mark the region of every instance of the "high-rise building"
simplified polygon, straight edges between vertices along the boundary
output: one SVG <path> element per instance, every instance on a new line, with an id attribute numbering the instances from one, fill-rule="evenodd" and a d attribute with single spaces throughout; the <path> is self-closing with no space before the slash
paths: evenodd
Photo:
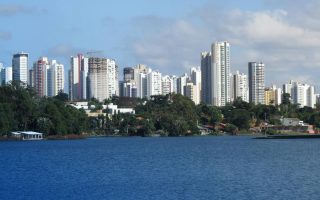
<path id="1" fill-rule="evenodd" d="M 190 78 L 194 85 L 198 85 L 201 86 L 201 68 L 199 67 L 195 68 L 197 67 L 192 67 L 190 70 Z"/>
<path id="2" fill-rule="evenodd" d="M 119 96 L 132 97 L 137 97 L 137 88 L 135 86 L 134 82 L 130 81 L 132 82 L 123 82 L 121 85 L 122 94 Z"/>
<path id="3" fill-rule="evenodd" d="M 195 90 L 198 90 L 194 92 L 196 93 L 196 96 L 195 103 L 198 104 L 200 103 L 201 99 L 201 86 L 202 88 L 201 83 L 201 68 L 199 67 L 197 68 L 193 67 L 192 69 L 191 67 L 190 74 L 190 78 L 192 82 L 195 86 Z"/>
<path id="4" fill-rule="evenodd" d="M 271 88 L 265 88 L 265 100 L 264 104 L 267 105 L 275 105 L 275 91 Z"/>
<path id="5" fill-rule="evenodd" d="M 177 79 L 177 93 L 183 95 L 185 95 L 185 90 L 184 90 L 186 85 L 189 78 L 187 74 L 186 73 L 178 78 Z"/>
<path id="6" fill-rule="evenodd" d="M 151 72 L 152 70 L 145 65 L 141 64 L 139 64 L 133 68 L 134 70 L 134 83 L 137 89 L 137 96 L 138 98 L 142 98 L 147 97 L 147 74 Z"/>
<path id="7" fill-rule="evenodd" d="M 109 98 L 113 96 L 119 96 L 119 87 L 118 83 L 119 83 L 118 75 L 119 71 L 118 70 L 118 66 L 115 61 L 116 60 L 111 59 L 107 59 L 107 66 L 108 84 L 108 92 Z"/>
<path id="8" fill-rule="evenodd" d="M 15 54 L 14 53 L 12 61 L 13 79 L 15 81 L 20 81 L 24 84 L 27 84 L 28 78 L 28 54 L 23 52 Z"/>
<path id="9" fill-rule="evenodd" d="M 162 93 L 162 74 L 159 72 L 153 71 L 147 74 L 147 95 L 149 98 L 153 95 L 161 95 Z"/>
<path id="10" fill-rule="evenodd" d="M 230 45 L 228 42 L 224 41 L 225 42 L 217 42 L 213 44 L 212 45 L 212 69 L 211 73 L 212 83 L 212 89 L 213 105 L 218 106 L 225 106 L 227 103 L 231 101 L 230 78 Z"/>
<path id="11" fill-rule="evenodd" d="M 52 60 L 51 63 L 50 67 L 48 71 L 48 96 L 54 96 L 58 95 L 59 91 L 64 92 L 64 65 L 60 64 L 55 60 Z"/>
<path id="12" fill-rule="evenodd" d="M 133 80 L 134 80 L 134 69 L 130 67 L 127 67 L 123 69 L 123 73 L 124 81 L 127 82 Z"/>
<path id="13" fill-rule="evenodd" d="M 311 86 L 307 84 L 303 84 L 296 82 L 290 81 L 291 89 L 290 93 L 291 95 L 291 101 L 293 104 L 297 104 L 301 107 L 307 106 L 310 107 L 314 108 L 316 104 L 316 97 L 314 89 L 314 86 Z M 286 92 L 289 93 L 289 91 Z M 289 84 L 284 84 L 287 85 Z"/>
<path id="14" fill-rule="evenodd" d="M 108 85 L 108 74 L 107 76 L 108 68 L 108 60 L 105 58 L 98 58 L 90 57 L 88 62 L 89 66 L 89 92 L 90 90 L 89 97 L 91 98 L 95 98 L 99 100 L 100 101 L 102 101 L 109 98 Z"/>
<path id="15" fill-rule="evenodd" d="M 234 100 L 239 97 L 244 101 L 247 102 L 249 102 L 249 95 L 248 82 L 247 75 L 243 73 L 239 73 L 239 71 L 236 71 L 236 74 L 233 75 L 233 82 L 232 80 L 233 86 L 233 95 Z"/>
<path id="16" fill-rule="evenodd" d="M 196 105 L 200 103 L 200 93 L 199 89 L 197 85 L 194 85 L 194 83 L 190 81 L 188 81 L 186 85 L 184 91 L 185 89 L 185 96 L 191 99 Z"/>
<path id="17" fill-rule="evenodd" d="M 37 93 L 37 95 L 41 97 L 49 95 L 48 94 L 48 82 L 47 71 L 49 68 L 49 62 L 47 57 L 40 57 L 38 61 L 34 62 L 33 68 L 34 74 L 34 81 L 35 89 Z"/>
<path id="18" fill-rule="evenodd" d="M 275 105 L 280 105 L 282 102 L 282 95 L 283 93 L 281 88 L 276 88 L 275 91 Z"/>
<path id="19" fill-rule="evenodd" d="M 172 90 L 173 88 L 172 93 L 176 93 L 176 95 L 178 91 L 177 86 L 177 78 L 178 80 L 177 76 L 174 75 L 170 76 L 170 77 L 172 81 Z"/>
<path id="20" fill-rule="evenodd" d="M 264 104 L 265 102 L 265 92 L 264 94 L 265 86 L 265 75 L 264 70 L 265 72 L 265 65 L 261 62 L 262 63 L 250 62 L 248 63 L 249 85 L 249 102 L 256 104 Z"/>
<path id="21" fill-rule="evenodd" d="M 172 93 L 173 93 L 173 80 L 171 76 L 165 75 L 167 76 L 162 76 L 162 94 L 165 95 Z"/>
<path id="22" fill-rule="evenodd" d="M 204 52 L 202 53 L 201 54 L 201 101 L 202 101 L 207 104 L 213 104 L 212 89 L 212 79 L 211 75 L 212 73 L 211 52 Z"/>
<path id="23" fill-rule="evenodd" d="M 12 67 L 4 67 L 2 63 L 0 63 L 0 87 L 1 85 L 5 85 L 8 84 L 11 80 L 12 82 Z"/>
<path id="24" fill-rule="evenodd" d="M 34 72 L 33 68 L 31 69 L 29 69 L 28 74 L 28 85 L 31 87 L 35 87 L 34 80 L 35 82 Z"/>
<path id="25" fill-rule="evenodd" d="M 71 65 L 69 75 L 69 96 L 71 100 L 80 100 L 87 99 L 88 97 L 88 84 L 87 86 L 88 80 L 88 58 L 83 56 L 82 54 L 79 54 L 75 57 L 71 57 Z"/>
<path id="26" fill-rule="evenodd" d="M 13 72 L 12 67 L 5 67 L 3 73 L 3 77 L 2 82 L 3 80 L 5 84 L 7 84 L 12 81 Z"/>
<path id="27" fill-rule="evenodd" d="M 101 101 L 108 99 L 114 95 L 118 95 L 119 91 L 118 76 L 118 68 L 114 60 L 105 58 L 94 57 L 90 57 L 89 60 L 88 64 L 89 68 L 88 78 L 89 88 L 89 98 L 93 98 L 93 97 Z"/>
<path id="28" fill-rule="evenodd" d="M 307 89 L 307 97 L 306 106 L 314 108 L 316 107 L 316 98 L 314 86 L 309 86 Z"/>
<path id="29" fill-rule="evenodd" d="M 290 79 L 289 83 L 287 83 L 283 84 L 283 93 L 286 93 L 290 95 L 290 99 L 291 103 L 293 103 L 292 99 L 292 95 L 291 90 L 292 92 L 293 82 L 295 81 L 291 80 Z"/>

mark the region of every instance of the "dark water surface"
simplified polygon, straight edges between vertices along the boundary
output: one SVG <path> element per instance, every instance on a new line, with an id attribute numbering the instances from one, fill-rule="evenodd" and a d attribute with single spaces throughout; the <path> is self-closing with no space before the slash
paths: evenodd
<path id="1" fill-rule="evenodd" d="M 179 199 L 183 200 L 226 199 L 320 199 L 320 139 L 270 140 L 254 140 L 248 137 L 201 137 L 179 138 L 103 138 L 68 141 L 50 141 L 0 142 L 0 199 L 103 199 L 120 200 L 133 199 L 137 200 L 158 199 Z"/>

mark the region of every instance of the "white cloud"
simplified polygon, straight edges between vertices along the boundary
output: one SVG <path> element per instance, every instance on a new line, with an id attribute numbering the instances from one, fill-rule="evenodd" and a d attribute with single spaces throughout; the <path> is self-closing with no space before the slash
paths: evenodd
<path id="1" fill-rule="evenodd" d="M 172 71 L 175 73 L 183 74 L 187 62 L 191 66 L 196 66 L 200 64 L 200 51 L 210 50 L 210 44 L 217 40 L 227 40 L 231 42 L 232 48 L 232 70 L 240 70 L 246 73 L 248 61 L 262 61 L 266 63 L 267 79 L 267 83 L 274 82 L 286 82 L 288 78 L 301 77 L 300 80 L 306 77 L 306 82 L 310 81 L 316 83 L 317 77 L 315 70 L 318 70 L 320 66 L 320 31 L 317 27 L 307 26 L 299 20 L 294 20 L 299 17 L 292 13 L 294 9 L 277 8 L 269 10 L 254 11 L 232 10 L 214 12 L 218 9 L 206 5 L 200 9 L 196 9 L 193 13 L 189 13 L 185 18 L 177 19 L 170 19 L 148 18 L 148 24 L 142 23 L 138 23 L 137 28 L 141 30 L 142 36 L 136 40 L 131 46 L 137 61 L 141 61 L 165 73 Z M 314 11 L 310 13 L 309 18 L 315 14 L 315 8 Z M 295 15 L 295 19 L 291 18 Z M 145 18 L 141 17 L 146 22 Z"/>

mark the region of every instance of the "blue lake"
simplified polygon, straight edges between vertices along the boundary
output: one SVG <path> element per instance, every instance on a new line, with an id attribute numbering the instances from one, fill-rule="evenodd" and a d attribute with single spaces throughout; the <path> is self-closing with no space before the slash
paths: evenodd
<path id="1" fill-rule="evenodd" d="M 255 140 L 248 137 L 193 137 L 171 138 L 147 138 L 133 137 L 131 138 L 95 138 L 83 140 L 55 141 L 0 142 L 0 199 L 76 199 L 102 199 L 121 200 L 132 199 L 136 200 L 163 199 L 199 200 L 216 199 L 300 199 L 320 199 L 320 139 L 270 140 Z"/>

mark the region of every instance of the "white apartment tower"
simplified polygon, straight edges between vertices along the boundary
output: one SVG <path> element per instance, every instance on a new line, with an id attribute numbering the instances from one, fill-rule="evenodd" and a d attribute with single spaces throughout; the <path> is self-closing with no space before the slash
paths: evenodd
<path id="1" fill-rule="evenodd" d="M 118 66 L 116 64 L 115 60 L 111 59 L 108 59 L 107 66 L 108 81 L 108 85 L 109 97 L 116 96 L 120 95 L 119 94 L 119 89 L 118 70 Z"/>
<path id="2" fill-rule="evenodd" d="M 211 87 L 212 93 L 212 105 L 217 106 L 224 106 L 229 102 L 231 101 L 230 78 L 230 45 L 228 42 L 224 41 L 225 42 L 217 42 L 213 44 L 212 45 L 212 60 L 211 67 L 212 65 L 211 75 L 212 83 Z"/>
<path id="3" fill-rule="evenodd" d="M 265 88 L 265 65 L 261 62 L 262 63 L 250 62 L 248 63 L 249 85 L 249 101 L 250 103 L 259 104 L 264 104 L 265 102 L 265 92 L 264 94 Z"/>
<path id="4" fill-rule="evenodd" d="M 15 54 L 14 53 L 12 61 L 13 79 L 15 81 L 20 81 L 24 83 L 25 84 L 27 84 L 28 78 L 28 54 L 23 52 Z"/>
<path id="5" fill-rule="evenodd" d="M 307 84 L 303 84 L 296 82 L 291 81 L 290 83 L 291 85 L 291 89 L 290 93 L 291 95 L 291 99 L 292 103 L 297 104 L 301 107 L 307 106 L 310 107 L 315 108 L 316 101 L 316 97 L 314 87 Z M 286 83 L 285 85 L 287 85 Z"/>
<path id="6" fill-rule="evenodd" d="M 137 90 L 137 97 L 142 98 L 146 97 L 147 95 L 147 74 L 152 71 L 152 70 L 145 65 L 141 64 L 139 64 L 133 68 L 134 70 L 133 74 L 134 78 L 134 82 Z"/>
<path id="7" fill-rule="evenodd" d="M 177 76 L 173 75 L 169 77 L 172 79 L 172 93 L 177 93 L 178 89 L 177 91 L 177 78 L 178 80 Z"/>
<path id="8" fill-rule="evenodd" d="M 173 93 L 173 80 L 171 76 L 165 75 L 167 76 L 162 76 L 162 94 L 165 95 L 172 93 Z"/>
<path id="9" fill-rule="evenodd" d="M 57 96 L 60 91 L 64 92 L 64 83 L 65 85 L 64 78 L 64 65 L 60 64 L 55 60 L 52 60 L 51 63 L 50 67 L 48 71 L 48 96 Z"/>
<path id="10" fill-rule="evenodd" d="M 162 76 L 160 72 L 153 71 L 147 74 L 147 96 L 150 97 L 153 95 L 161 95 L 162 93 Z"/>
<path id="11" fill-rule="evenodd" d="M 239 71 L 236 71 L 236 74 L 233 75 L 233 95 L 234 99 L 238 98 L 239 96 L 243 101 L 248 102 L 249 102 L 249 97 L 248 80 L 247 75 L 243 73 L 240 74 Z"/>
<path id="12" fill-rule="evenodd" d="M 83 100 L 88 98 L 88 92 L 89 94 L 87 82 L 88 84 L 88 58 L 83 56 L 82 54 L 79 54 L 75 57 L 71 57 L 70 62 L 71 64 L 69 74 L 69 95 L 71 100 Z"/>

